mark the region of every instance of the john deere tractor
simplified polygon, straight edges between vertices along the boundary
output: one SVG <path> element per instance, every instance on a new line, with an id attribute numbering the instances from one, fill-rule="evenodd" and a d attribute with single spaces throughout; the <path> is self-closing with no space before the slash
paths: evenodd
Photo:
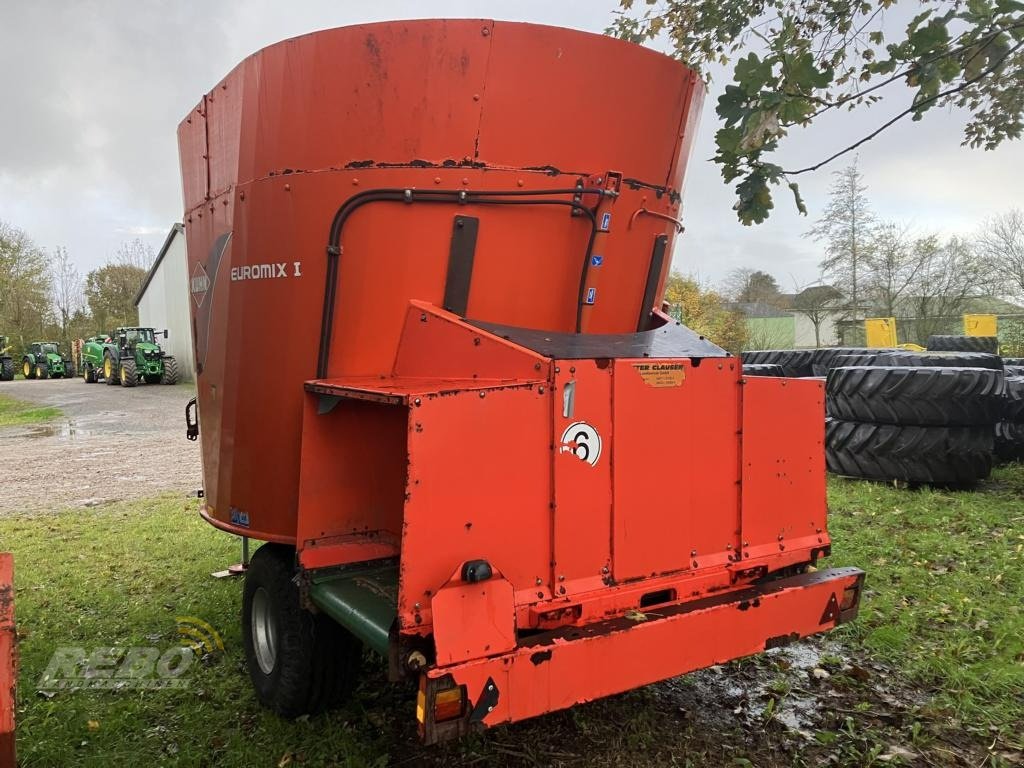
<path id="1" fill-rule="evenodd" d="M 9 381 L 13 379 L 14 375 L 14 362 L 9 353 L 8 337 L 0 335 L 0 381 Z"/>
<path id="2" fill-rule="evenodd" d="M 166 355 L 155 340 L 157 335 L 153 328 L 125 327 L 116 329 L 112 335 L 101 335 L 90 337 L 82 346 L 82 377 L 88 383 L 94 383 L 102 377 L 108 385 L 120 384 L 126 387 L 133 387 L 139 382 L 176 384 L 178 376 L 177 365 L 173 356 Z M 167 339 L 167 330 L 162 335 Z"/>
<path id="3" fill-rule="evenodd" d="M 31 343 L 24 353 L 22 364 L 23 373 L 26 379 L 69 378 L 75 376 L 74 367 L 69 357 L 60 353 L 58 343 L 50 341 L 37 341 Z"/>

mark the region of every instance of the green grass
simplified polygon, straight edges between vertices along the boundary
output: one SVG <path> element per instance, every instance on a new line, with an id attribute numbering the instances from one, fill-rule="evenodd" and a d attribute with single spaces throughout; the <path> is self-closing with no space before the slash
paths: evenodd
<path id="1" fill-rule="evenodd" d="M 47 406 L 40 406 L 15 399 L 6 395 L 0 394 L 0 427 L 23 425 L 44 422 L 58 417 L 62 414 L 59 408 Z"/>
<path id="2" fill-rule="evenodd" d="M 367 659 L 364 682 L 347 708 L 312 719 L 286 723 L 257 706 L 245 672 L 238 619 L 241 581 L 208 576 L 238 559 L 238 541 L 207 526 L 196 514 L 196 502 L 175 496 L 47 515 L 9 517 L 0 521 L 0 548 L 14 551 L 21 652 L 18 746 L 22 766 L 125 765 L 241 766 L 510 765 L 819 765 L 873 765 L 895 743 L 923 756 L 924 764 L 1012 765 L 1024 717 L 1024 499 L 1024 468 L 1003 469 L 979 492 L 901 491 L 869 483 L 832 481 L 833 565 L 856 564 L 868 571 L 868 589 L 858 621 L 833 633 L 828 649 L 839 649 L 827 687 L 814 681 L 774 681 L 782 667 L 764 656 L 727 666 L 736 679 L 763 676 L 780 704 L 800 688 L 816 688 L 822 725 L 810 740 L 792 736 L 773 722 L 774 698 L 755 727 L 732 716 L 732 701 L 716 702 L 717 690 L 695 689 L 691 678 L 624 694 L 429 750 L 416 745 L 412 689 L 387 684 L 380 666 Z M 177 616 L 198 616 L 221 633 L 226 649 L 187 670 L 187 689 L 167 691 L 61 692 L 49 699 L 36 693 L 38 679 L 59 646 L 175 646 Z M 888 670 L 862 682 L 841 671 L 844 656 L 860 666 Z M 711 719 L 694 719 L 693 711 L 719 705 Z M 897 706 L 881 700 L 895 693 L 907 700 Z M 665 693 L 679 689 L 687 704 Z"/>

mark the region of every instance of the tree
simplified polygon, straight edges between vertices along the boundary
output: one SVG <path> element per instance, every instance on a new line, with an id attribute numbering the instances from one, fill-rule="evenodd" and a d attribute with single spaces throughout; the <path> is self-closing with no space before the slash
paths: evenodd
<path id="1" fill-rule="evenodd" d="M 990 273 L 984 259 L 980 258 L 970 243 L 962 238 L 953 237 L 944 243 L 935 235 L 917 239 L 915 246 L 919 253 L 922 264 L 914 285 L 914 294 L 907 299 L 913 309 L 916 336 L 920 344 L 926 342 L 930 335 L 946 331 L 951 320 L 956 319 L 965 311 L 969 299 L 982 293 L 990 287 Z"/>
<path id="2" fill-rule="evenodd" d="M 83 287 L 81 277 L 77 269 L 70 260 L 66 248 L 58 247 L 50 259 L 50 278 L 52 301 L 57 317 L 61 332 L 61 341 L 70 342 L 69 331 L 72 319 L 81 308 L 83 303 L 82 298 Z"/>
<path id="3" fill-rule="evenodd" d="M 765 272 L 748 268 L 737 268 L 730 273 L 724 284 L 726 295 L 734 302 L 763 304 L 769 306 L 779 306 L 781 302 L 781 295 L 778 283 L 773 276 Z"/>
<path id="4" fill-rule="evenodd" d="M 858 2 L 829 2 L 797 0 L 648 0 L 634 8 L 634 0 L 620 0 L 621 9 L 607 32 L 639 43 L 667 34 L 676 56 L 706 76 L 710 63 L 733 64 L 733 80 L 718 100 L 716 112 L 723 125 L 716 133 L 717 153 L 714 158 L 726 182 L 738 181 L 735 209 L 742 224 L 761 223 L 773 207 L 771 186 L 788 183 L 799 211 L 806 212 L 794 177 L 811 172 L 856 149 L 907 116 L 917 121 L 933 106 L 956 106 L 966 114 L 963 144 L 992 150 L 1005 140 L 1019 138 L 1024 130 L 1024 50 L 1024 4 L 1017 0 L 903 0 L 862 0 Z M 897 103 L 897 109 L 875 127 L 825 158 L 787 169 L 769 161 L 792 127 L 810 125 L 826 112 L 864 108 L 883 99 Z M 887 41 L 886 12 L 897 6 L 919 10 L 898 36 Z"/>
<path id="5" fill-rule="evenodd" d="M 745 347 L 746 335 L 746 325 L 744 317 L 739 313 L 726 309 L 721 296 L 714 291 L 702 289 L 695 280 L 673 272 L 666 283 L 665 300 L 670 303 L 670 314 L 688 327 L 731 352 L 738 353 Z"/>
<path id="6" fill-rule="evenodd" d="M 988 262 L 994 273 L 1001 283 L 1004 291 L 1018 298 L 1024 297 L 1024 212 L 1020 209 L 1012 209 L 986 221 L 976 240 L 980 252 Z"/>
<path id="7" fill-rule="evenodd" d="M 155 260 L 153 248 L 138 238 L 123 242 L 119 247 L 115 255 L 113 263 L 124 266 L 131 266 L 147 272 Z"/>
<path id="8" fill-rule="evenodd" d="M 807 317 L 814 327 L 815 339 L 815 347 L 821 347 L 821 326 L 828 317 L 835 315 L 842 305 L 843 294 L 833 286 L 825 285 L 809 286 L 798 292 L 794 298 L 792 307 L 794 311 Z"/>
<path id="9" fill-rule="evenodd" d="M 48 311 L 49 275 L 46 256 L 23 231 L 0 222 L 0 332 L 20 342 L 19 347 L 41 334 Z"/>
<path id="10" fill-rule="evenodd" d="M 132 326 L 138 322 L 137 308 L 134 303 L 134 298 L 141 286 L 146 274 L 146 270 L 134 265 L 119 263 L 110 263 L 105 266 L 88 273 L 85 285 L 85 293 L 92 316 L 98 328 L 108 331 L 117 326 Z"/>
<path id="11" fill-rule="evenodd" d="M 850 309 L 853 320 L 858 319 L 863 298 L 861 284 L 865 259 L 869 259 L 875 220 L 866 196 L 866 187 L 856 162 L 842 171 L 834 172 L 834 181 L 830 191 L 829 202 L 822 216 L 806 235 L 818 242 L 824 244 L 826 257 L 820 264 L 823 274 L 829 278 L 834 286 L 850 297 Z"/>
<path id="12" fill-rule="evenodd" d="M 918 278 L 927 265 L 929 249 L 924 241 L 911 238 L 908 227 L 892 223 L 878 225 L 873 231 L 871 248 L 865 264 L 865 292 L 875 313 L 883 317 L 894 317 L 897 313 L 900 300 L 913 289 Z"/>

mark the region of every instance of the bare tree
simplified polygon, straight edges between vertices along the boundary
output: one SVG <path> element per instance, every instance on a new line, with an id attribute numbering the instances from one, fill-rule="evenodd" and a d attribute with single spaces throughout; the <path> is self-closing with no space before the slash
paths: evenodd
<path id="1" fill-rule="evenodd" d="M 808 286 L 798 292 L 794 298 L 792 309 L 808 318 L 814 327 L 816 348 L 821 346 L 821 327 L 825 320 L 834 315 L 843 307 L 843 294 L 833 286 L 825 285 Z"/>
<path id="2" fill-rule="evenodd" d="M 806 235 L 824 245 L 826 257 L 820 264 L 823 273 L 830 281 L 832 285 L 850 298 L 849 306 L 852 319 L 858 320 L 863 299 L 862 285 L 865 262 L 871 255 L 872 232 L 875 226 L 875 219 L 866 196 L 867 188 L 855 160 L 853 164 L 845 169 L 834 173 L 834 181 L 830 191 L 830 200 L 822 216 Z"/>
<path id="3" fill-rule="evenodd" d="M 981 255 L 985 258 L 1000 284 L 1003 292 L 1018 298 L 1024 297 L 1024 211 L 1015 208 L 986 221 L 976 239 L 977 246 Z"/>
<path id="4" fill-rule="evenodd" d="M 52 302 L 61 328 L 62 341 L 69 342 L 69 328 L 76 313 L 83 308 L 83 284 L 80 274 L 70 259 L 66 248 L 58 247 L 50 258 L 50 281 Z"/>
<path id="5" fill-rule="evenodd" d="M 908 226 L 892 223 L 886 223 L 874 227 L 870 254 L 865 260 L 865 275 L 864 280 L 866 297 L 870 299 L 875 311 L 885 317 L 895 316 L 900 302 L 912 289 L 925 267 L 930 256 L 931 243 L 926 239 L 922 241 L 913 239 Z"/>
<path id="6" fill-rule="evenodd" d="M 119 246 L 112 263 L 122 266 L 134 267 L 147 272 L 155 260 L 155 254 L 151 246 L 145 243 L 138 237 L 133 240 L 124 242 Z"/>
<path id="7" fill-rule="evenodd" d="M 983 294 L 990 288 L 990 273 L 987 265 L 967 240 L 956 236 L 943 243 L 936 235 L 916 239 L 915 246 L 922 264 L 914 285 L 914 295 L 907 298 L 913 306 L 916 334 L 919 342 L 924 343 L 930 335 L 941 332 L 950 319 L 961 315 L 967 307 L 970 298 Z"/>

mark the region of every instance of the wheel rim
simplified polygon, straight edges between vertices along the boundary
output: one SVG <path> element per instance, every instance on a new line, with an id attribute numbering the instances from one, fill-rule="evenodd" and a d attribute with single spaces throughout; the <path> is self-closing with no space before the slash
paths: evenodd
<path id="1" fill-rule="evenodd" d="M 107 357 L 104 361 L 104 375 L 106 378 L 110 378 L 112 371 L 111 360 Z"/>
<path id="2" fill-rule="evenodd" d="M 251 631 L 254 651 L 258 665 L 265 675 L 270 675 L 275 667 L 277 642 L 276 633 L 276 626 L 273 620 L 271 601 L 269 595 L 263 587 L 258 587 L 253 595 L 251 614 Z"/>
<path id="3" fill-rule="evenodd" d="M 30 373 L 31 373 L 30 364 L 26 361 L 23 365 L 23 373 L 26 378 L 29 377 Z"/>
<path id="4" fill-rule="evenodd" d="M 36 377 L 38 378 L 42 378 L 42 370 L 40 366 L 37 366 L 36 371 Z"/>

